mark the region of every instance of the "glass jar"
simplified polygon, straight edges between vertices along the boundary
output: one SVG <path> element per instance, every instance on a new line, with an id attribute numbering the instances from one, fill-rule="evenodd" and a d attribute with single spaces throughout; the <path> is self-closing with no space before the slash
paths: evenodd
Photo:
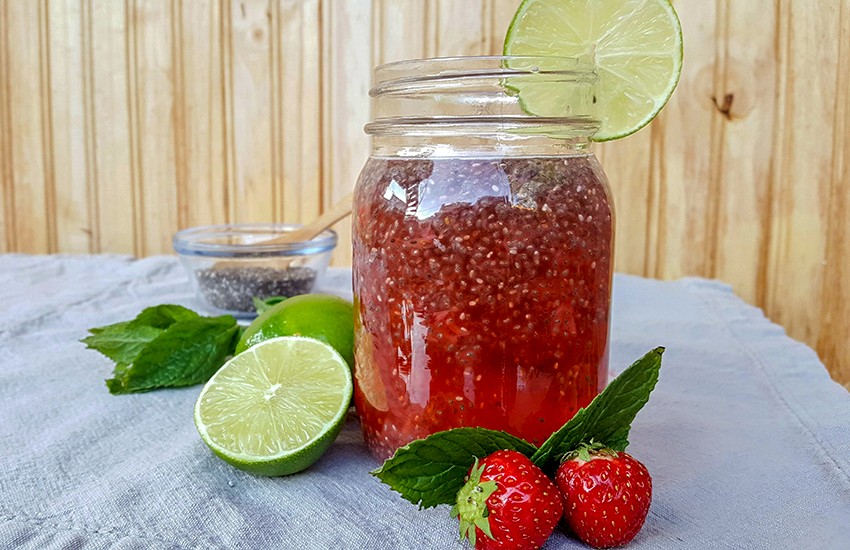
<path id="1" fill-rule="evenodd" d="M 607 180 L 591 149 L 591 136 L 600 126 L 594 117 L 596 75 L 593 66 L 568 58 L 473 57 L 396 62 L 376 68 L 371 92 L 373 121 L 364 128 L 372 138 L 372 152 L 357 182 L 353 211 L 356 381 L 354 399 L 367 444 L 376 458 L 386 459 L 400 446 L 438 431 L 467 425 L 503 430 L 538 445 L 596 396 L 607 382 L 609 319 L 612 269 L 613 211 Z M 555 118 L 530 115 L 520 98 L 562 102 L 564 116 Z"/>

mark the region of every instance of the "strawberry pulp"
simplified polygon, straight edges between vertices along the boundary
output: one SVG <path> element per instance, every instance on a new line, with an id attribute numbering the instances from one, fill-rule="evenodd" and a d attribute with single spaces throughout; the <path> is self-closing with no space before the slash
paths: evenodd
<path id="1" fill-rule="evenodd" d="M 354 207 L 354 285 L 356 314 L 354 399 L 367 445 L 376 457 L 386 459 L 400 446 L 438 431 L 468 425 L 506 431 L 538 445 L 596 396 L 607 381 L 613 223 L 607 183 L 596 159 L 590 155 L 565 157 L 369 159 L 359 179 Z"/>

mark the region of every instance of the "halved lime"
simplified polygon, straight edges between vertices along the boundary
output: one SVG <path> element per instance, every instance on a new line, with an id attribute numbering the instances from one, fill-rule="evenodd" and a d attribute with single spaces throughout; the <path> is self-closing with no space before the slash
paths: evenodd
<path id="1" fill-rule="evenodd" d="M 594 63 L 599 76 L 595 101 L 601 127 L 594 137 L 595 141 L 606 141 L 630 135 L 648 124 L 666 104 L 676 87 L 682 70 L 683 52 L 681 24 L 669 0 L 525 0 L 516 13 L 506 36 L 503 54 L 519 56 L 554 56 L 584 59 Z M 526 94 L 521 85 L 512 84 L 518 93 L 523 108 L 533 115 L 557 117 L 564 114 L 564 87 L 553 83 L 548 93 L 541 93 L 541 85 L 531 86 Z"/>
<path id="2" fill-rule="evenodd" d="M 194 413 L 196 427 L 204 441 L 216 455 L 235 467 L 258 475 L 277 476 L 299 472 L 314 463 L 337 437 L 345 421 L 353 389 L 352 377 L 347 362 L 330 346 L 313 338 L 293 337 L 280 337 L 262 342 L 232 358 L 207 382 L 197 400 Z"/>

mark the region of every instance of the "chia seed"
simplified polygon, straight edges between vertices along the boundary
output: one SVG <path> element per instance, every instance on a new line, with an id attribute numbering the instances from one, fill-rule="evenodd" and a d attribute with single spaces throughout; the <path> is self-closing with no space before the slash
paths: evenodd
<path id="1" fill-rule="evenodd" d="M 290 297 L 308 293 L 312 290 L 317 275 L 316 271 L 308 267 L 291 267 L 287 269 L 279 269 L 264 267 L 214 267 L 196 271 L 198 284 L 201 292 L 210 305 L 221 310 L 247 312 L 255 311 L 253 297 L 264 299 L 276 296 Z"/>

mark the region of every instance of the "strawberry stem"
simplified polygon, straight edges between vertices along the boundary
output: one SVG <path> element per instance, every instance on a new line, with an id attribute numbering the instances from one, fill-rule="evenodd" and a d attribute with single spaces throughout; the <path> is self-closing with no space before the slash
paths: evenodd
<path id="1" fill-rule="evenodd" d="M 560 462 L 571 460 L 577 457 L 584 462 L 589 462 L 594 456 L 603 455 L 611 456 L 615 458 L 618 456 L 617 452 L 607 447 L 600 442 L 595 441 L 592 439 L 588 442 L 582 442 L 573 450 L 565 454 Z"/>
<path id="2" fill-rule="evenodd" d="M 484 469 L 483 465 L 479 467 L 479 462 L 476 458 L 467 482 L 457 494 L 457 502 L 451 511 L 452 517 L 457 517 L 460 521 L 459 525 L 460 539 L 468 538 L 471 544 L 475 547 L 476 539 L 476 526 L 491 539 L 494 538 L 491 532 L 488 518 L 489 512 L 486 503 L 487 499 L 496 491 L 497 485 L 495 481 L 486 481 L 482 483 L 480 479 Z"/>

